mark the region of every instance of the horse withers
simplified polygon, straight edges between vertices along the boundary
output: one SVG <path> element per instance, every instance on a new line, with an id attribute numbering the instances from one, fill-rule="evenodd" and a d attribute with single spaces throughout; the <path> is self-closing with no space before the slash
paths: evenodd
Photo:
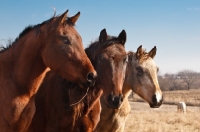
<path id="1" fill-rule="evenodd" d="M 54 16 L 50 19 L 39 24 L 34 26 L 28 26 L 11 45 L 6 48 L 2 47 L 0 53 L 0 131 L 4 132 L 9 131 L 22 132 L 26 131 L 31 122 L 33 116 L 35 111 L 34 98 L 43 79 L 47 71 L 51 69 L 62 76 L 62 77 L 71 81 L 79 83 L 81 88 L 86 88 L 89 86 L 95 85 L 94 84 L 96 76 L 96 72 L 93 67 L 84 50 L 81 37 L 75 29 L 74 26 L 80 15 L 80 12 L 72 17 L 67 17 L 67 11 L 59 16 Z"/>
<path id="2" fill-rule="evenodd" d="M 112 96 L 115 99 L 106 105 L 112 107 L 117 107 L 121 104 L 122 96 L 122 87 L 125 74 L 126 60 L 127 56 L 125 51 L 124 46 L 126 39 L 126 34 L 124 30 L 120 33 L 118 37 L 114 37 L 108 36 L 106 31 L 104 28 L 101 32 L 98 40 L 90 45 L 86 50 L 87 55 L 91 60 L 93 65 L 97 72 L 98 77 L 94 86 L 89 88 L 88 90 L 79 88 L 79 85 L 71 82 L 63 78 L 54 72 L 52 71 L 47 74 L 36 96 L 36 112 L 35 114 L 28 132 L 43 132 L 56 131 L 63 132 L 61 131 L 74 132 L 93 132 L 100 118 L 100 113 L 101 109 L 100 102 L 100 97 L 103 91 L 105 95 L 105 99 L 109 101 L 112 92 Z"/>
<path id="3" fill-rule="evenodd" d="M 157 108 L 161 106 L 163 98 L 162 95 L 158 82 L 157 77 L 158 68 L 156 64 L 153 59 L 156 54 L 156 47 L 154 47 L 151 51 L 147 52 L 141 47 L 143 46 L 139 46 L 136 52 L 137 53 L 132 52 L 128 52 L 128 62 L 126 70 L 126 74 L 124 83 L 123 88 L 124 101 L 123 102 L 119 108 L 114 110 L 112 109 L 108 109 L 105 104 L 103 100 L 102 102 L 101 100 L 102 110 L 100 118 L 100 121 L 96 129 L 96 132 L 123 132 L 124 130 L 125 123 L 127 119 L 129 112 L 130 114 L 131 108 L 128 99 L 128 97 L 132 91 L 137 94 L 147 102 L 148 102 L 150 107 L 153 108 Z"/>

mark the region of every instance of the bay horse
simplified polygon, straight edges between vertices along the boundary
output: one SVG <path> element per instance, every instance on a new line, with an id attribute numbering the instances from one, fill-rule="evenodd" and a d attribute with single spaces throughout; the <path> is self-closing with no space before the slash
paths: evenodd
<path id="1" fill-rule="evenodd" d="M 62 77 L 71 81 L 79 83 L 82 88 L 94 85 L 96 73 L 91 63 L 84 50 L 81 37 L 76 30 L 74 26 L 80 15 L 79 11 L 75 16 L 71 17 L 67 17 L 68 10 L 62 14 L 58 16 L 54 16 L 48 20 L 45 21 L 40 24 L 33 26 L 28 26 L 10 46 L 6 47 L 2 47 L 0 53 L 0 128 L 1 132 L 26 132 L 30 124 L 35 111 L 35 106 L 34 99 L 40 85 L 45 75 L 45 73 L 51 69 L 62 76 Z"/>
<path id="2" fill-rule="evenodd" d="M 88 92 L 84 89 L 79 88 L 79 87 L 76 83 L 72 83 L 56 74 L 55 72 L 50 71 L 46 76 L 36 96 L 36 111 L 29 129 L 28 132 L 65 132 L 63 131 L 72 132 L 93 132 L 100 118 L 101 105 L 100 104 L 100 98 L 103 89 L 104 95 L 109 95 L 104 99 L 110 100 L 109 96 L 112 92 L 112 98 L 115 99 L 106 105 L 108 106 L 116 108 L 120 106 L 121 100 L 121 96 L 123 81 L 125 77 L 126 60 L 127 56 L 124 47 L 126 39 L 126 33 L 124 30 L 120 33 L 118 37 L 114 37 L 108 36 L 106 30 L 104 29 L 100 32 L 99 40 L 93 43 L 87 48 L 85 50 L 93 65 L 96 71 L 97 71 L 98 77 L 94 86 L 89 88 Z M 119 95 L 114 95 L 117 93 Z"/>
<path id="3" fill-rule="evenodd" d="M 127 53 L 128 55 L 128 62 L 126 70 L 126 75 L 124 83 L 123 88 L 124 101 L 123 102 L 119 108 L 114 110 L 112 109 L 107 108 L 103 99 L 101 99 L 102 112 L 101 113 L 100 117 L 100 121 L 95 131 L 96 132 L 123 132 L 124 130 L 125 123 L 127 119 L 129 112 L 130 114 L 131 108 L 128 99 L 128 97 L 132 91 L 137 94 L 147 102 L 148 102 L 150 107 L 153 108 L 157 108 L 161 106 L 162 102 L 162 93 L 159 86 L 157 78 L 158 67 L 157 66 L 153 59 L 156 54 L 156 47 L 155 47 L 150 51 L 147 53 L 141 46 L 137 49 L 136 53 L 131 52 L 131 51 Z"/>

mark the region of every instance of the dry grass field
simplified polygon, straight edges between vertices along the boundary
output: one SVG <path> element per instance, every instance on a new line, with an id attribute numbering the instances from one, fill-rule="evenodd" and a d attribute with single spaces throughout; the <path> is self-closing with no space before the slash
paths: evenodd
<path id="1" fill-rule="evenodd" d="M 200 105 L 199 101 L 200 97 L 200 90 L 192 90 L 188 91 L 180 91 L 164 92 L 165 104 L 163 104 L 160 108 L 154 109 L 150 108 L 148 104 L 143 102 L 130 102 L 132 109 L 132 110 L 127 120 L 124 132 L 200 132 Z M 180 101 L 185 101 L 187 106 L 187 113 L 177 113 L 177 106 L 171 104 L 175 104 Z M 132 99 L 135 100 L 137 99 Z"/>

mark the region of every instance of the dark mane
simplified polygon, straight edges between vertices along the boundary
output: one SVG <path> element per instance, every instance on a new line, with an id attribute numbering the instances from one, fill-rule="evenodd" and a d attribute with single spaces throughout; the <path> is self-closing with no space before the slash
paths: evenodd
<path id="1" fill-rule="evenodd" d="M 24 29 L 15 40 L 14 42 L 10 43 L 8 43 L 6 47 L 2 47 L 4 46 L 0 47 L 0 53 L 4 52 L 8 49 L 22 37 L 34 28 L 34 27 L 30 25 Z"/>
<path id="2" fill-rule="evenodd" d="M 109 36 L 108 34 L 107 39 L 107 41 L 103 43 L 100 43 L 99 40 L 97 40 L 93 42 L 91 42 L 91 43 L 85 50 L 86 53 L 90 59 L 91 60 L 93 60 L 96 54 L 95 53 L 97 50 L 105 48 L 111 45 L 113 45 L 117 43 L 118 43 L 117 37 L 113 36 Z"/>
<path id="3" fill-rule="evenodd" d="M 81 118 L 83 114 L 84 115 L 90 111 L 90 109 L 93 105 L 93 104 L 98 96 L 99 92 L 100 89 L 96 88 L 98 87 L 90 87 L 87 93 L 87 89 L 81 89 L 77 83 L 75 83 L 68 81 L 64 79 L 65 87 L 65 91 L 66 93 L 64 97 L 65 99 L 66 108 L 65 106 L 66 111 L 70 112 L 73 116 L 73 127 L 77 127 L 75 125 L 79 118 Z M 87 94 L 81 101 L 80 99 L 86 94 Z"/>
<path id="4" fill-rule="evenodd" d="M 0 47 L 0 53 L 4 52 L 17 42 L 17 41 L 28 33 L 33 29 L 39 30 L 40 26 L 44 25 L 46 23 L 52 19 L 52 18 L 48 20 L 41 23 L 42 24 L 33 25 L 35 26 L 31 25 L 30 25 L 26 27 L 25 28 L 19 35 L 15 40 L 14 42 L 10 43 L 5 47 L 4 46 Z"/>

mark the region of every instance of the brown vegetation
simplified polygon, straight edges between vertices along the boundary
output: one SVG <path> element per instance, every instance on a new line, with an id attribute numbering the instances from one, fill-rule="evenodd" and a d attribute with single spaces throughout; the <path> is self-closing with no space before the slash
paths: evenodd
<path id="1" fill-rule="evenodd" d="M 196 89 L 200 89 L 200 73 L 198 72 L 197 72 L 190 70 L 183 70 L 179 72 L 174 74 L 167 73 L 163 75 L 159 75 L 158 78 L 160 86 L 163 91 L 174 90 L 185 90 Z"/>
<path id="2" fill-rule="evenodd" d="M 134 94 L 132 99 L 131 97 L 130 99 L 130 105 L 131 103 L 132 110 L 127 120 L 124 132 L 191 132 L 191 131 L 195 132 L 199 132 L 200 130 L 200 114 L 199 116 L 200 110 L 200 89 L 190 89 L 190 90 L 168 91 L 164 91 L 163 93 L 164 99 L 164 103 L 160 108 L 156 109 L 151 109 L 147 103 L 141 103 L 141 101 L 143 101 L 138 95 Z M 186 103 L 187 107 L 186 113 L 178 113 L 176 104 L 181 101 L 183 101 Z M 136 102 L 131 102 L 133 101 L 138 101 Z M 171 105 L 166 105 L 166 104 L 170 104 Z"/>
<path id="3" fill-rule="evenodd" d="M 124 132 L 193 132 L 199 132 L 200 130 L 200 119 L 199 112 L 188 112 L 184 114 L 182 112 L 182 114 L 175 112 L 166 112 L 148 111 L 132 111 L 127 120 Z"/>

